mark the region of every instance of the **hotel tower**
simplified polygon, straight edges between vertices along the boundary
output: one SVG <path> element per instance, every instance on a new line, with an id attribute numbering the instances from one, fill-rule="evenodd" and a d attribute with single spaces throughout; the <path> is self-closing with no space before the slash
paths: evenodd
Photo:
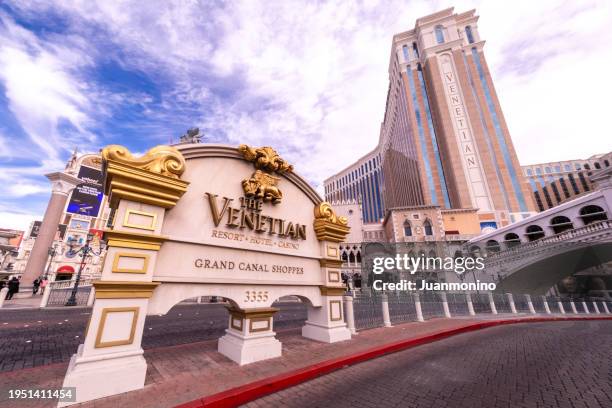
<path id="1" fill-rule="evenodd" d="M 485 41 L 480 38 L 477 25 L 478 17 L 473 10 L 456 15 L 451 8 L 416 20 L 415 29 L 397 34 L 393 38 L 389 68 L 389 84 L 384 117 L 376 153 L 379 158 L 373 171 L 380 172 L 380 191 L 384 211 L 411 206 L 438 206 L 442 209 L 476 209 L 482 229 L 496 228 L 525 217 L 535 211 L 530 188 L 522 172 L 483 51 Z M 354 197 L 346 194 L 360 189 L 351 187 L 351 166 L 325 181 L 326 196 L 331 200 L 360 199 L 366 213 L 367 201 L 361 195 Z"/>

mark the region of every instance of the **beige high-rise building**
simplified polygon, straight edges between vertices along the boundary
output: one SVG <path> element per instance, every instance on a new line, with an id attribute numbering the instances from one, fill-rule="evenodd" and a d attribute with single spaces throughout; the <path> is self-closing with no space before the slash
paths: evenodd
<path id="1" fill-rule="evenodd" d="M 417 19 L 413 30 L 397 34 L 393 37 L 389 67 L 389 85 L 385 114 L 376 151 L 379 158 L 373 171 L 380 172 L 380 194 L 383 199 L 383 212 L 402 207 L 425 206 L 437 206 L 443 209 L 476 209 L 480 227 L 484 231 L 500 227 L 534 213 L 535 209 L 530 188 L 522 172 L 488 67 L 483 50 L 485 42 L 480 38 L 475 10 L 457 14 L 451 8 Z M 325 181 L 326 195 L 340 200 L 348 198 L 363 199 L 358 190 L 353 187 L 354 178 L 345 170 Z M 354 194 L 347 198 L 343 194 Z"/>

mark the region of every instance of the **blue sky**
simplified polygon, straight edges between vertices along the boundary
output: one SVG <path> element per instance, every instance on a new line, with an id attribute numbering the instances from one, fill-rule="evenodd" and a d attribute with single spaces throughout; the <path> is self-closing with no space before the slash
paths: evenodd
<path id="1" fill-rule="evenodd" d="M 521 163 L 581 158 L 612 150 L 607 99 L 612 95 L 612 82 L 606 79 L 612 71 L 612 3 L 607 1 L 518 1 L 514 2 L 377 0 L 322 2 L 276 1 L 67 1 L 0 1 L 0 227 L 25 229 L 32 219 L 42 217 L 49 195 L 49 185 L 43 174 L 61 169 L 75 146 L 82 152 L 93 152 L 110 143 L 124 144 L 135 153 L 179 137 L 188 127 L 199 126 L 212 143 L 272 145 L 319 189 L 322 181 L 376 146 L 386 96 L 391 35 L 412 28 L 417 17 L 451 6 L 459 12 L 475 8 L 480 16 L 479 31 L 487 43 L 485 50 Z"/>

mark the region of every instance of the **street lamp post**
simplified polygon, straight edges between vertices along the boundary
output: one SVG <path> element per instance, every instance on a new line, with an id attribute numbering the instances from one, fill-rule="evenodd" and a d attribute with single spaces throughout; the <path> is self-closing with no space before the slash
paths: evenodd
<path id="1" fill-rule="evenodd" d="M 53 259 L 57 254 L 58 250 L 57 248 L 57 244 L 52 245 L 54 246 L 48 248 L 49 261 L 43 278 L 47 281 L 48 277 Z"/>
<path id="2" fill-rule="evenodd" d="M 66 306 L 76 306 L 76 296 L 78 289 L 80 281 L 82 271 L 86 262 L 87 257 L 92 254 L 98 256 L 104 251 L 106 243 L 102 240 L 100 240 L 100 247 L 99 252 L 95 252 L 89 245 L 93 238 L 93 234 L 87 234 L 87 239 L 85 245 L 75 252 L 73 248 L 77 245 L 74 239 L 69 240 L 70 251 L 74 255 L 81 253 L 81 260 L 78 272 L 76 277 L 75 284 L 72 290 L 71 295 L 66 304 Z"/>

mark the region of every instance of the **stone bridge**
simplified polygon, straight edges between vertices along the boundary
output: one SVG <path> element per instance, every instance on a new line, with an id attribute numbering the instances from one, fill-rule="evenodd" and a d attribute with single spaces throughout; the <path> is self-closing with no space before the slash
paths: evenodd
<path id="1" fill-rule="evenodd" d="M 492 280 L 497 282 L 497 292 L 527 293 L 537 295 L 545 294 L 548 290 L 563 279 L 585 270 L 612 262 L 612 221 L 609 217 L 612 213 L 612 172 L 606 170 L 605 174 L 598 174 L 600 183 L 597 190 L 555 207 L 471 240 L 465 246 L 465 250 L 474 255 L 485 257 L 485 268 L 480 280 Z"/>

